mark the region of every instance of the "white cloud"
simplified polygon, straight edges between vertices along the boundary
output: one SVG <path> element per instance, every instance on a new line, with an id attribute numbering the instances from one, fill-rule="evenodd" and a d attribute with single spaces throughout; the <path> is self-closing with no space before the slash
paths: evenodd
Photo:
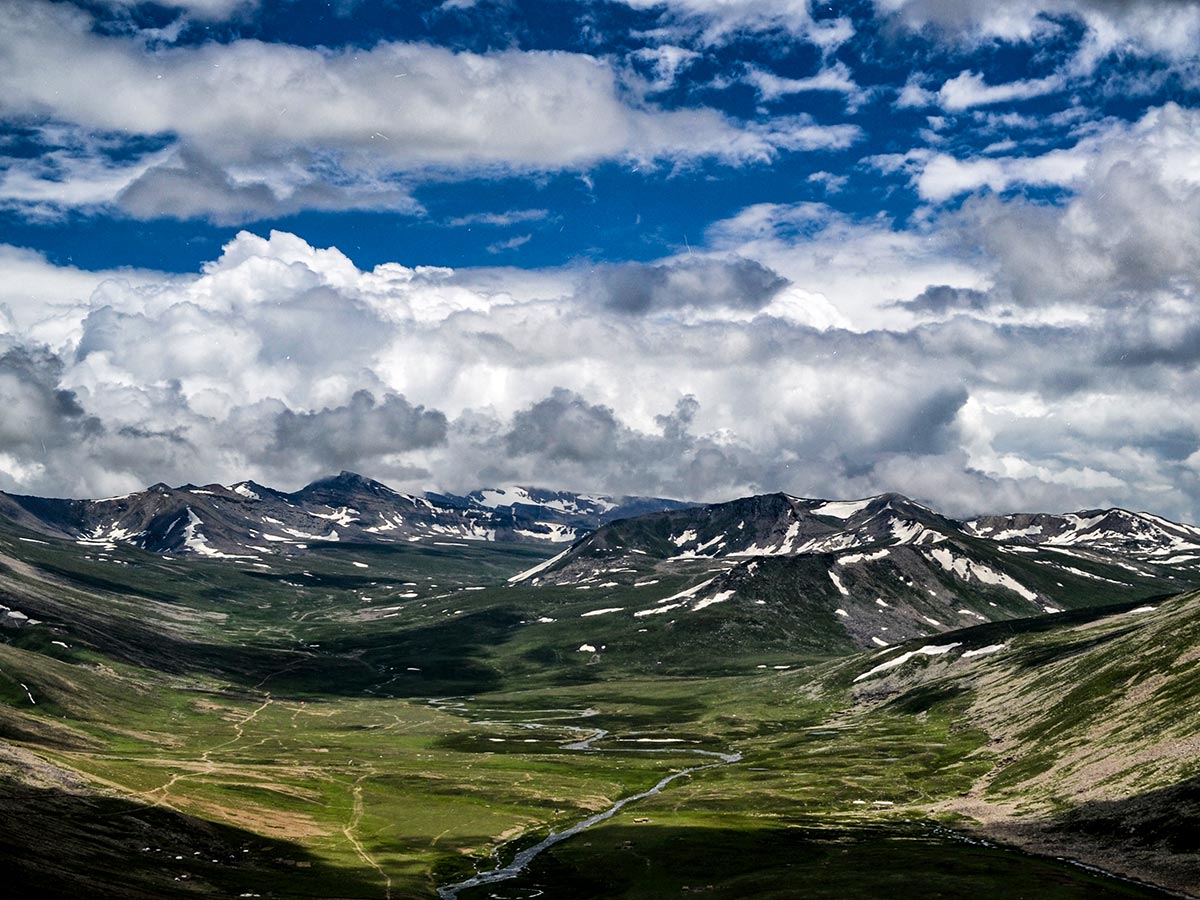
<path id="1" fill-rule="evenodd" d="M 986 84 L 981 74 L 964 70 L 956 77 L 945 82 L 937 93 L 938 104 L 944 109 L 951 112 L 958 112 L 975 106 L 988 105 L 1032 98 L 1062 90 L 1065 83 L 1061 76 L 1053 75 L 1038 79 L 1023 80 L 995 85 Z"/>
<path id="2" fill-rule="evenodd" d="M 821 171 L 810 174 L 806 179 L 808 182 L 821 185 L 827 193 L 832 194 L 841 192 L 849 182 L 849 177 L 836 175 L 829 172 Z"/>
<path id="3" fill-rule="evenodd" d="M 751 66 L 747 68 L 745 80 L 754 86 L 763 99 L 769 101 L 796 94 L 817 91 L 828 91 L 846 95 L 848 105 L 852 108 L 864 101 L 868 95 L 855 81 L 849 67 L 839 61 L 823 68 L 814 75 L 802 78 L 788 78 L 779 76 L 762 68 Z"/>
<path id="4" fill-rule="evenodd" d="M 970 288 L 987 287 L 987 272 L 969 260 L 959 259 L 947 250 L 946 240 L 931 230 L 899 230 L 883 219 L 857 223 L 819 203 L 777 204 L 763 203 L 747 207 L 734 217 L 713 224 L 707 238 L 715 249 L 733 252 L 763 262 L 820 300 L 824 307 L 812 324 L 826 323 L 861 331 L 884 327 L 908 327 L 912 316 L 893 305 L 896 300 L 911 298 L 931 284 L 950 284 Z"/>
<path id="5" fill-rule="evenodd" d="M 905 83 L 897 95 L 896 106 L 900 108 L 925 108 L 935 104 L 936 96 L 934 92 L 925 87 L 930 77 L 920 72 L 914 72 L 908 76 Z"/>
<path id="6" fill-rule="evenodd" d="M 888 488 L 909 492 L 956 513 L 1008 507 L 1067 508 L 1121 501 L 1184 516 L 1200 508 L 1200 476 L 1184 462 L 1196 450 L 1200 351 L 1186 302 L 1164 298 L 1165 289 L 1198 281 L 1194 237 L 1129 271 L 1102 273 L 1138 306 L 1099 308 L 1076 322 L 1049 326 L 1030 319 L 988 321 L 990 298 L 1013 290 L 1011 271 L 1042 271 L 1042 259 L 1066 270 L 1062 283 L 1042 278 L 1028 289 L 1078 306 L 1083 291 L 1065 283 L 1102 251 L 1132 266 L 1147 247 L 1125 247 L 1138 228 L 1088 244 L 1083 207 L 1038 220 L 1030 208 L 994 203 L 969 209 L 946 238 L 841 219 L 821 205 L 751 207 L 712 231 L 707 251 L 650 266 L 659 291 L 645 301 L 625 296 L 620 278 L 574 269 L 532 272 L 382 266 L 364 272 L 336 249 L 316 249 L 292 234 L 240 235 L 198 275 L 168 277 L 139 272 L 82 274 L 10 248 L 0 254 L 0 285 L 20 277 L 35 289 L 0 341 L 0 402 L 19 413 L 20 428 L 0 428 L 0 487 L 43 493 L 105 494 L 156 481 L 259 480 L 288 488 L 338 465 L 351 465 L 403 487 L 463 489 L 501 480 L 715 499 L 770 488 L 815 495 L 856 496 Z M 887 331 L 864 312 L 922 292 L 927 284 L 975 285 L 955 317 L 953 290 L 940 291 L 941 311 L 894 310 Z M 1198 229 L 1188 205 L 1164 229 Z M 986 257 L 985 272 L 954 256 Z"/>
<path id="7" fill-rule="evenodd" d="M 646 84 L 646 90 L 651 93 L 668 89 L 673 86 L 681 73 L 702 56 L 699 52 L 669 44 L 642 48 L 630 55 L 650 66 L 653 76 Z"/>
<path id="8" fill-rule="evenodd" d="M 532 239 L 532 235 L 527 233 L 490 244 L 486 249 L 488 253 L 496 254 L 512 250 L 518 249 L 527 243 Z"/>
<path id="9" fill-rule="evenodd" d="M 309 208 L 377 208 L 415 212 L 404 177 L 451 177 L 472 173 L 584 169 L 606 159 L 645 165 L 707 158 L 733 165 L 771 160 L 781 151 L 845 146 L 859 135 L 853 126 L 821 126 L 803 116 L 743 125 L 710 108 L 664 110 L 629 96 L 610 62 L 577 53 L 507 50 L 483 55 L 425 44 L 381 43 L 367 50 L 308 48 L 249 40 L 149 50 L 136 36 L 103 36 L 92 31 L 90 17 L 72 7 L 35 0 L 14 0 L 0 7 L 0 92 L 5 97 L 4 115 L 68 122 L 85 135 L 165 136 L 176 144 L 128 160 L 87 150 L 87 140 L 78 140 L 74 155 L 60 161 L 67 179 L 49 177 L 50 159 L 16 164 L 0 186 L 9 202 L 69 208 L 115 202 L 136 216 L 209 215 L 220 221 L 242 221 Z"/>
<path id="10" fill-rule="evenodd" d="M 1096 124 L 1070 147 L 1057 148 L 1038 155 L 996 155 L 1012 145 L 991 145 L 978 155 L 961 158 L 925 147 L 915 148 L 903 154 L 881 154 L 864 161 L 885 173 L 907 172 L 922 199 L 936 203 L 985 188 L 995 193 L 1019 186 L 1057 187 L 1074 192 L 1103 181 L 1107 174 L 1123 164 L 1153 167 L 1156 179 L 1183 184 L 1195 184 L 1200 178 L 1200 112 L 1169 103 L 1151 109 L 1133 123 L 1111 118 Z"/>
<path id="11" fill-rule="evenodd" d="M 499 213 L 473 213 L 449 219 L 445 224 L 455 227 L 481 225 L 493 227 L 504 227 L 512 225 L 544 220 L 550 217 L 549 209 L 515 209 Z"/>
<path id="12" fill-rule="evenodd" d="M 229 18 L 236 14 L 247 13 L 257 8 L 260 4 L 260 0 L 158 0 L 158 5 L 183 12 L 192 18 L 200 20 L 220 20 Z M 99 0 L 104 5 L 118 9 L 133 8 L 142 4 L 143 0 Z"/>
<path id="13" fill-rule="evenodd" d="M 963 160 L 941 153 L 930 154 L 924 161 L 916 181 L 917 190 L 922 199 L 939 202 L 986 187 L 995 192 L 1001 192 L 1015 184 L 1042 186 L 1063 186 L 1077 183 L 1086 170 L 1088 160 L 1085 153 L 1068 150 L 1056 150 L 1041 156 L 1029 157 L 977 157 Z"/>
<path id="14" fill-rule="evenodd" d="M 773 31 L 808 40 L 828 50 L 835 48 L 853 36 L 853 27 L 847 18 L 813 18 L 811 0 L 617 0 L 637 9 L 661 10 L 668 21 L 679 27 L 697 31 L 702 41 L 710 43 L 722 43 L 740 34 Z"/>
<path id="15" fill-rule="evenodd" d="M 1075 71 L 1088 74 L 1099 60 L 1114 52 L 1157 55 L 1175 61 L 1185 61 L 1195 56 L 1195 49 L 1200 43 L 1200 4 L 1194 0 L 1143 0 L 1139 2 L 1114 2 L 1110 0 L 1012 0 L 1002 3 L 981 3 L 974 0 L 873 0 L 877 12 L 912 29 L 932 29 L 946 37 L 971 45 L 996 39 L 1026 43 L 1058 32 L 1061 18 L 1071 18 L 1083 24 L 1086 38 L 1074 62 Z"/>

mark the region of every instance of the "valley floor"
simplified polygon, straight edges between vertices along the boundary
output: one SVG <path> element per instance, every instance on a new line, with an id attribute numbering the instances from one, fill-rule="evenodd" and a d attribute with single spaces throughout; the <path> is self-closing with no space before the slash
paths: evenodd
<path id="1" fill-rule="evenodd" d="M 696 894 L 716 898 L 1152 898 L 1169 894 L 1051 858 L 1068 854 L 1196 894 L 1195 761 L 1185 742 L 1196 729 L 1198 599 L 1184 596 L 1133 617 L 1127 608 L 1065 616 L 1056 625 L 1009 623 L 1000 637 L 985 627 L 938 638 L 959 648 L 873 674 L 879 654 L 817 659 L 745 658 L 721 671 L 658 674 L 653 656 L 639 668 L 607 666 L 603 655 L 570 649 L 553 659 L 529 639 L 533 595 L 502 586 L 515 561 L 412 554 L 398 558 L 348 547 L 271 578 L 218 563 L 171 566 L 128 553 L 128 568 L 68 560 L 47 548 L 31 560 L 4 559 L 0 589 L 43 621 L 0 642 L 0 843 L 15 896 L 46 898 L 433 898 L 655 898 Z M 512 879 L 453 889 L 545 839 L 689 769 L 653 793 L 538 854 Z M 1079 793 L 1074 782 L 1093 760 L 1077 752 L 1081 742 L 1108 756 L 1123 746 L 1130 760 L 1106 771 L 1109 787 Z M 1120 660 L 1148 658 L 1139 642 L 1155 649 L 1154 660 L 1131 675 Z M 1039 855 L 968 838 L 979 830 Z M 407 613 L 399 622 L 374 611 L 390 602 Z M 1006 650 L 967 658 L 964 650 L 987 645 Z"/>

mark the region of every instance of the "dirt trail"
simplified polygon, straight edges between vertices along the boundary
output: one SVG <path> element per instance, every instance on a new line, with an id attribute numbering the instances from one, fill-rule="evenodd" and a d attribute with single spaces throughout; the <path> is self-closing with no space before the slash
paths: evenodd
<path id="1" fill-rule="evenodd" d="M 392 900 L 392 882 L 390 877 L 374 858 L 363 846 L 355 834 L 364 813 L 364 806 L 362 796 L 362 782 L 374 775 L 374 770 L 359 776 L 352 785 L 353 809 L 350 820 L 341 830 L 357 854 L 363 861 L 377 872 L 384 881 L 386 900 Z"/>

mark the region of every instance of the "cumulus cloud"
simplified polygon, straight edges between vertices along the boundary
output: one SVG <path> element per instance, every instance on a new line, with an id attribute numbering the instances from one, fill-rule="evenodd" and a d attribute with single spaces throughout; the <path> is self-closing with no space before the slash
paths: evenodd
<path id="1" fill-rule="evenodd" d="M 665 265 L 655 265 L 630 263 L 600 267 L 592 273 L 585 288 L 601 305 L 620 312 L 642 314 L 671 310 L 714 307 L 755 311 L 762 309 L 788 284 L 788 280 L 755 260 L 738 258 L 724 260 L 700 257 L 687 258 Z"/>
<path id="2" fill-rule="evenodd" d="M 291 178 L 273 184 L 274 179 L 242 181 L 198 152 L 184 147 L 163 162 L 144 168 L 111 195 L 102 183 L 91 203 L 63 202 L 63 196 L 43 184 L 43 197 L 63 207 L 91 206 L 112 203 L 135 218 L 207 218 L 217 224 L 233 224 L 309 210 L 383 210 L 412 214 L 419 213 L 422 207 L 404 188 L 381 179 L 362 178 L 343 185 L 331 184 L 315 172 L 297 173 Z M 76 183 L 89 183 L 85 177 Z"/>
<path id="3" fill-rule="evenodd" d="M 769 101 L 796 94 L 818 91 L 840 93 L 846 96 L 847 106 L 852 110 L 866 100 L 870 93 L 857 84 L 849 67 L 838 60 L 811 76 L 800 78 L 783 77 L 757 66 L 749 66 L 744 80 L 755 87 L 762 99 Z"/>
<path id="4" fill-rule="evenodd" d="M 908 29 L 930 29 L 955 41 L 971 44 L 995 40 L 1027 42 L 1053 34 L 1062 28 L 1061 20 L 1071 18 L 1085 27 L 1085 42 L 1075 62 L 1080 71 L 1089 70 L 1101 57 L 1117 51 L 1159 55 L 1176 61 L 1193 57 L 1200 38 L 1200 4 L 1192 0 L 1144 0 L 1140 2 L 1115 2 L 1111 0 L 1013 0 L 1003 3 L 979 3 L 972 0 L 873 0 L 877 13 Z"/>
<path id="5" fill-rule="evenodd" d="M 898 91 L 896 102 L 897 108 L 921 108 L 934 105 L 937 95 L 926 87 L 930 77 L 920 72 L 914 72 L 909 75 L 905 83 Z"/>
<path id="6" fill-rule="evenodd" d="M 369 391 L 359 390 L 354 393 L 346 404 L 335 408 L 326 407 L 318 411 L 297 413 L 289 409 L 282 410 L 275 419 L 272 449 L 281 460 L 293 461 L 300 457 L 330 471 L 358 467 L 363 463 L 418 448 L 430 447 L 446 443 L 447 419 L 441 412 L 410 404 L 403 396 L 387 393 L 379 403 Z"/>
<path id="7" fill-rule="evenodd" d="M 135 216 L 207 216 L 226 223 L 309 209 L 364 208 L 410 211 L 417 209 L 402 179 L 461 176 L 465 173 L 553 171 L 585 168 L 609 160 L 644 164 L 710 159 L 733 165 L 770 160 L 783 151 L 844 147 L 856 140 L 859 129 L 849 125 L 823 126 L 804 116 L 744 124 L 708 107 L 664 109 L 639 99 L 608 60 L 579 53 L 509 50 L 479 54 L 420 43 L 383 42 L 371 48 L 310 48 L 251 40 L 152 49 L 137 35 L 96 34 L 90 16 L 73 6 L 39 0 L 15 0 L 0 7 L 0 84 L 6 118 L 67 123 L 89 137 L 100 134 L 160 138 L 169 144 L 149 152 L 102 153 L 78 144 L 60 163 L 70 168 L 68 179 L 46 169 L 47 160 L 19 162 L 0 187 L 0 199 L 68 208 L 113 203 Z"/>
<path id="8" fill-rule="evenodd" d="M 822 186 L 828 194 L 833 194 L 838 193 L 844 189 L 849 182 L 849 177 L 837 175 L 829 172 L 822 171 L 810 174 L 806 180 L 811 183 Z"/>
<path id="9" fill-rule="evenodd" d="M 902 154 L 881 154 L 864 161 L 884 172 L 907 172 L 920 198 L 937 203 L 985 188 L 995 193 L 1026 186 L 1053 187 L 1075 192 L 1086 192 L 1125 165 L 1146 172 L 1151 181 L 1172 184 L 1184 189 L 1200 180 L 1194 160 L 1200 145 L 1200 112 L 1170 103 L 1148 110 L 1134 122 L 1108 118 L 1086 131 L 1072 146 L 1026 155 L 999 155 L 1005 147 L 991 147 L 992 153 L 958 156 L 921 146 Z"/>
<path id="10" fill-rule="evenodd" d="M 1053 75 L 1038 79 L 1030 79 L 991 85 L 986 83 L 982 74 L 970 71 L 963 71 L 957 76 L 944 82 L 937 94 L 937 101 L 944 110 L 958 112 L 973 107 L 1029 99 L 1062 90 L 1066 83 L 1061 76 Z"/>
<path id="11" fill-rule="evenodd" d="M 955 287 L 948 285 L 931 285 L 911 300 L 901 301 L 902 305 L 914 311 L 943 314 L 967 310 L 984 310 L 990 305 L 991 299 L 988 293 L 984 291 Z"/>
<path id="12" fill-rule="evenodd" d="M 1122 502 L 1194 519 L 1200 506 L 1198 347 L 1193 309 L 1200 245 L 1184 135 L 1175 134 L 1123 168 L 1114 161 L 1104 179 L 1057 210 L 990 196 L 945 213 L 937 236 L 880 220 L 852 223 L 820 204 L 752 206 L 712 229 L 697 254 L 621 267 L 546 270 L 412 268 L 390 263 L 364 271 L 338 250 L 315 248 L 293 234 L 240 235 L 195 276 L 153 274 L 62 270 L 25 251 L 0 251 L 0 268 L 23 273 L 41 301 L 15 305 L 0 356 L 0 396 L 15 415 L 0 432 L 0 488 L 37 493 L 106 495 L 157 481 L 233 481 L 247 477 L 289 488 L 338 468 L 357 468 L 402 488 L 466 490 L 497 481 L 714 500 L 767 489 L 837 497 L 900 489 L 956 514 L 1003 508 L 1069 508 Z"/>
<path id="13" fill-rule="evenodd" d="M 857 222 L 822 203 L 803 202 L 792 204 L 760 203 L 745 208 L 733 217 L 712 224 L 706 235 L 712 247 L 758 260 L 790 280 L 795 286 L 782 292 L 772 306 L 776 308 L 789 292 L 804 292 L 804 303 L 791 306 L 791 315 L 784 316 L 817 328 L 841 327 L 856 330 L 909 327 L 912 319 L 893 306 L 893 301 L 911 298 L 931 284 L 950 284 L 967 288 L 984 288 L 990 283 L 988 271 L 977 260 L 956 253 L 952 245 L 957 237 L 930 227 L 898 228 L 884 218 Z"/>
<path id="14" fill-rule="evenodd" d="M 536 454 L 554 460 L 561 459 L 585 463 L 612 458 L 620 426 L 612 409 L 598 404 L 591 404 L 578 395 L 557 387 L 549 397 L 514 415 L 512 428 L 504 438 L 509 452 L 515 455 Z"/>
<path id="15" fill-rule="evenodd" d="M 60 387 L 63 363 L 44 349 L 10 346 L 0 357 L 0 397 L 5 413 L 0 429 L 0 449 L 7 452 L 31 449 L 31 444 L 43 442 L 48 435 L 55 443 L 100 432 L 103 427 L 97 419 L 86 414 L 75 393 Z"/>
<path id="16" fill-rule="evenodd" d="M 618 0 L 633 8 L 660 11 L 665 20 L 676 29 L 693 33 L 706 43 L 721 44 L 743 33 L 777 32 L 804 39 L 828 49 L 834 49 L 854 35 L 853 27 L 848 18 L 813 17 L 811 0 Z"/>
<path id="17" fill-rule="evenodd" d="M 1021 200 L 1001 204 L 993 198 L 982 198 L 965 205 L 962 220 L 989 256 L 997 261 L 1000 284 L 1014 299 L 1027 306 L 1066 301 L 1104 307 L 1134 307 L 1145 302 L 1191 296 L 1200 277 L 1197 261 L 1200 247 L 1200 170 L 1195 161 L 1200 142 L 1200 114 L 1169 104 L 1128 125 L 1114 126 L 1074 151 L 1084 161 L 1079 175 L 1058 181 L 1075 192 L 1064 204 L 1055 208 Z"/>
<path id="18" fill-rule="evenodd" d="M 690 430 L 700 405 L 692 395 L 680 397 L 671 411 L 654 417 L 654 426 L 644 431 L 631 428 L 609 407 L 591 402 L 567 389 L 555 388 L 549 396 L 516 413 L 504 440 L 511 458 L 536 467 L 551 478 L 566 482 L 598 476 L 616 492 L 645 492 L 649 486 L 667 484 L 678 494 L 737 493 L 752 490 L 745 464 L 755 455 L 750 449 L 722 435 L 695 436 Z"/>

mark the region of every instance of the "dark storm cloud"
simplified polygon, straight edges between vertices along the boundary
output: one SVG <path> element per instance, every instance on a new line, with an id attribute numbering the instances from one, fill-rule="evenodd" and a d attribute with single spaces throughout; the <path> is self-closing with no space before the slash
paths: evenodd
<path id="1" fill-rule="evenodd" d="M 914 312 L 938 314 L 961 311 L 979 311 L 987 308 L 989 301 L 988 293 L 978 290 L 953 287 L 949 285 L 931 285 L 911 300 L 902 301 L 897 304 Z"/>
<path id="2" fill-rule="evenodd" d="M 756 311 L 766 306 L 777 293 L 789 284 L 787 279 L 755 260 L 734 257 L 729 259 L 691 258 L 661 265 L 634 263 L 601 267 L 592 272 L 582 292 L 604 307 L 625 313 L 642 314 L 685 308 L 720 308 Z"/>
<path id="3" fill-rule="evenodd" d="M 611 408 L 586 402 L 581 396 L 562 388 L 556 388 L 550 396 L 513 416 L 512 428 L 504 438 L 509 453 L 516 455 L 534 454 L 552 461 L 562 460 L 585 462 L 611 458 L 614 454 L 620 427 Z"/>
<path id="4" fill-rule="evenodd" d="M 1188 369 L 1194 368 L 1200 360 L 1200 318 L 1191 312 L 1164 315 L 1151 310 L 1143 310 L 1136 314 L 1121 315 L 1114 320 L 1107 334 L 1105 345 L 1098 355 L 1098 362 L 1107 367 L 1134 369 L 1158 365 Z"/>
<path id="5" fill-rule="evenodd" d="M 446 441 L 447 421 L 443 413 L 410 403 L 402 396 L 388 392 L 380 402 L 367 390 L 355 392 L 346 405 L 313 412 L 298 413 L 288 409 L 279 413 L 275 420 L 272 452 L 282 456 L 303 456 L 331 470 L 353 466 L 363 461 L 411 450 L 439 445 Z"/>
<path id="6" fill-rule="evenodd" d="M 952 445 L 954 436 L 951 428 L 959 412 L 970 397 L 964 386 L 954 386 L 935 390 L 926 396 L 917 398 L 915 403 L 908 409 L 900 411 L 875 445 L 876 452 L 901 452 L 913 455 L 931 455 L 944 452 Z"/>
<path id="7" fill-rule="evenodd" d="M 688 497 L 709 495 L 714 491 L 741 488 L 761 470 L 762 459 L 739 457 L 746 448 L 718 444 L 709 437 L 692 435 L 691 426 L 701 407 L 691 394 L 680 398 L 671 412 L 653 418 L 661 433 L 639 431 L 620 419 L 610 407 L 593 403 L 573 392 L 558 387 L 549 396 L 516 413 L 503 440 L 511 460 L 520 460 L 522 470 L 527 471 L 531 462 L 541 478 L 562 483 L 600 483 L 611 493 L 654 494 Z M 481 422 L 472 418 L 469 423 L 476 447 L 488 448 L 493 442 L 479 430 Z"/>
<path id="8" fill-rule="evenodd" d="M 99 419 L 86 414 L 75 392 L 60 388 L 60 382 L 65 368 L 62 360 L 46 349 L 13 346 L 6 349 L 0 357 L 0 450 L 28 447 L 65 440 L 85 438 L 103 433 L 104 429 Z"/>
<path id="9" fill-rule="evenodd" d="M 166 163 L 149 168 L 126 186 L 115 198 L 116 205 L 135 218 L 149 220 L 161 217 L 181 219 L 206 218 L 218 225 L 232 225 L 306 210 L 343 209 L 388 210 L 413 213 L 419 210 L 419 205 L 406 193 L 393 187 L 373 184 L 358 187 L 327 183 L 319 179 L 290 184 L 282 195 L 264 181 L 235 179 L 224 169 L 199 152 L 187 147 L 181 149 Z"/>

